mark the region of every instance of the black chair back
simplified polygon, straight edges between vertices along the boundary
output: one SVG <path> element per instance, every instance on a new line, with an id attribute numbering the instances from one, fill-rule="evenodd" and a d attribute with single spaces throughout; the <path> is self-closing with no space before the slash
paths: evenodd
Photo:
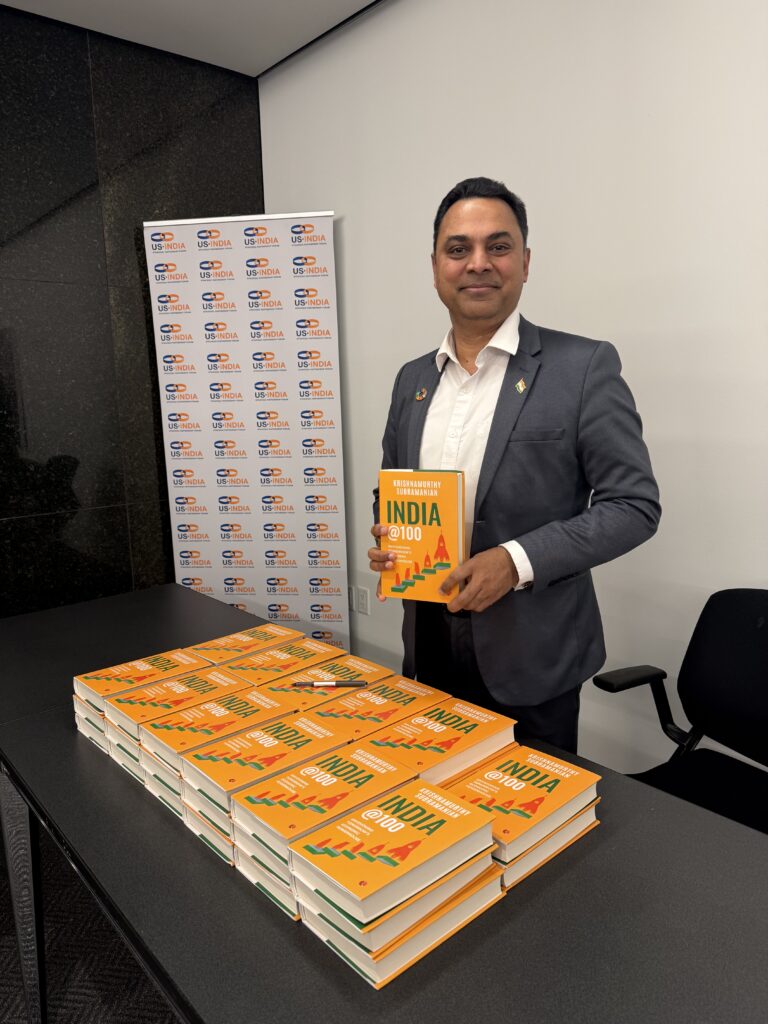
<path id="1" fill-rule="evenodd" d="M 678 691 L 685 714 L 694 728 L 700 730 L 708 737 L 768 767 L 768 590 L 750 589 L 731 589 L 714 593 L 706 603 L 694 631 L 679 673 Z"/>

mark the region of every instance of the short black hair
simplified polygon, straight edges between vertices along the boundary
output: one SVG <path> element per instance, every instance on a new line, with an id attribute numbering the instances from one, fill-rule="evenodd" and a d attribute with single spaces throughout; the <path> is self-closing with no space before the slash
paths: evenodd
<path id="1" fill-rule="evenodd" d="M 439 229 L 443 219 L 449 208 L 457 202 L 465 199 L 476 198 L 499 199 L 506 203 L 513 212 L 521 231 L 524 245 L 527 245 L 528 228 L 527 215 L 525 205 L 519 197 L 513 193 L 501 182 L 484 177 L 474 177 L 465 179 L 453 187 L 442 200 L 438 208 L 434 223 L 433 238 L 433 251 L 435 250 Z"/>

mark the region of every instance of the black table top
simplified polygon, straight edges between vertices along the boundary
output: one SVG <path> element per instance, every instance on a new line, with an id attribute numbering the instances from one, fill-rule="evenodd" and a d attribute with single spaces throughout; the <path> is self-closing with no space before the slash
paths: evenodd
<path id="1" fill-rule="evenodd" d="M 75 729 L 70 697 L 72 651 L 67 651 L 59 684 L 65 699 L 53 707 L 0 725 L 0 757 L 22 792 L 71 857 L 141 959 L 190 1019 L 215 1024 L 294 1024 L 298 1020 L 423 1024 L 431 1019 L 462 1021 L 522 1017 L 527 1024 L 666 1022 L 764 1024 L 768 995 L 765 955 L 768 932 L 768 838 L 602 768 L 600 826 L 535 873 L 484 914 L 380 992 L 375 992 L 304 927 L 290 921 L 234 870 L 227 867 L 153 797 Z M 101 641 L 94 664 L 120 661 L 140 652 Z M 154 624 L 153 637 L 171 638 L 164 648 L 182 643 L 178 621 L 172 630 Z M 187 602 L 188 619 L 217 617 L 207 604 Z M 231 630 L 219 618 L 207 637 Z M 47 672 L 56 663 L 52 647 Z"/>

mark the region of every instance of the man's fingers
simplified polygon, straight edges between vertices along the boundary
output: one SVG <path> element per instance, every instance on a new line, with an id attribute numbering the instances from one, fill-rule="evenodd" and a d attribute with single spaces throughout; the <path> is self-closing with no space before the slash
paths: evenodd
<path id="1" fill-rule="evenodd" d="M 377 548 L 368 549 L 369 564 L 371 569 L 379 572 L 393 568 L 396 560 L 396 556 L 387 552 L 384 552 Z"/>
<path id="2" fill-rule="evenodd" d="M 442 582 L 440 589 L 445 594 L 449 593 L 456 586 L 466 581 L 472 574 L 473 568 L 472 564 L 473 560 L 470 559 L 455 568 Z"/>
<path id="3" fill-rule="evenodd" d="M 371 534 L 376 538 L 387 535 L 389 528 L 387 525 L 380 524 L 376 524 L 371 527 Z"/>

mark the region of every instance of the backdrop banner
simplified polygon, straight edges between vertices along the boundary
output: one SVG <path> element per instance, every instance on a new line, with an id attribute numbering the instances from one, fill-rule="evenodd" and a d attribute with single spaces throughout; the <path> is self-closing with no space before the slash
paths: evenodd
<path id="1" fill-rule="evenodd" d="M 153 316 L 177 582 L 267 618 L 300 628 L 316 637 L 348 648 L 349 637 L 338 336 L 333 244 L 333 213 L 313 213 L 144 223 L 144 230 Z"/>

